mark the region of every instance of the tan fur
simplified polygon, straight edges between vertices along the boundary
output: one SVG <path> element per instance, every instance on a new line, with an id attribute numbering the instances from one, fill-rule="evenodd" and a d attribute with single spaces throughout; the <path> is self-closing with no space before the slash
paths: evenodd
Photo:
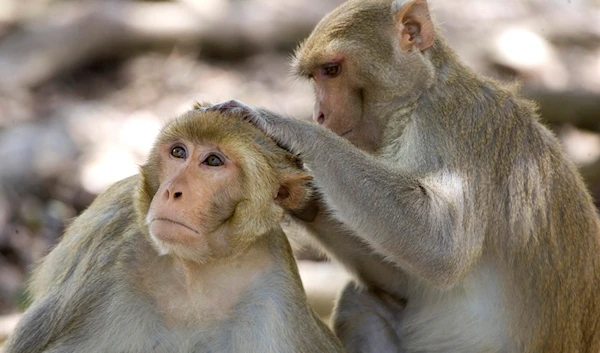
<path id="1" fill-rule="evenodd" d="M 343 352 L 340 343 L 309 307 L 289 244 L 278 223 L 283 213 L 282 206 L 291 209 L 300 207 L 309 196 L 308 177 L 295 158 L 249 124 L 217 113 L 194 110 L 169 123 L 162 131 L 140 175 L 126 179 L 114 185 L 101 195 L 70 226 L 61 241 L 35 270 L 30 289 L 33 301 L 5 348 L 5 353 L 112 352 L 118 353 L 277 352 Z M 203 164 L 203 157 L 216 151 L 227 160 L 223 166 L 211 167 Z M 169 155 L 174 145 L 186 147 L 186 158 L 173 158 Z M 163 221 L 161 217 L 170 217 L 179 222 Z M 278 196 L 281 187 L 287 192 Z"/>

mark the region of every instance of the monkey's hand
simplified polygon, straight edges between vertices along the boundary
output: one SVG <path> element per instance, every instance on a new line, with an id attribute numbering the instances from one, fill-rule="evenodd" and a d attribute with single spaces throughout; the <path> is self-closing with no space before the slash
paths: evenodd
<path id="1" fill-rule="evenodd" d="M 248 121 L 254 125 L 276 141 L 282 147 L 295 154 L 300 153 L 301 144 L 300 141 L 311 141 L 307 135 L 317 126 L 299 120 L 277 114 L 262 108 L 253 108 L 235 99 L 213 105 L 205 108 L 205 110 L 215 110 L 225 114 L 237 115 Z"/>

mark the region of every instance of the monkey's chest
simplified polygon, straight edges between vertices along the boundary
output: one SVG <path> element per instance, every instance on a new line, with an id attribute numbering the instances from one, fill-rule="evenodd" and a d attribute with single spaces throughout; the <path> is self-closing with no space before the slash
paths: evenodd
<path id="1" fill-rule="evenodd" d="M 500 352 L 507 351 L 507 330 L 509 323 L 504 315 L 502 295 L 503 291 L 499 284 L 498 275 L 492 268 L 481 266 L 461 284 L 447 292 L 425 286 L 421 283 L 417 284 L 408 289 L 408 298 L 407 303 L 398 332 L 403 342 L 403 347 L 406 352 L 461 352 L 465 353 Z"/>
<path id="2" fill-rule="evenodd" d="M 163 333 L 152 348 L 152 353 L 254 353 L 294 351 L 293 347 L 285 345 L 293 340 L 277 334 L 281 322 L 270 317 L 269 313 L 258 313 L 259 309 L 255 312 L 237 312 L 219 322 L 213 321 L 211 325 L 202 325 L 198 327 L 190 327 L 184 330 L 175 330 L 164 327 Z"/>
<path id="3" fill-rule="evenodd" d="M 155 301 L 155 310 L 166 330 L 175 331 L 182 331 L 197 330 L 210 332 L 211 329 L 228 319 L 232 314 L 236 302 L 236 298 L 225 296 L 210 298 L 202 298 L 199 300 L 190 300 L 188 293 L 182 292 L 174 292 L 170 294 L 165 293 L 165 298 Z"/>

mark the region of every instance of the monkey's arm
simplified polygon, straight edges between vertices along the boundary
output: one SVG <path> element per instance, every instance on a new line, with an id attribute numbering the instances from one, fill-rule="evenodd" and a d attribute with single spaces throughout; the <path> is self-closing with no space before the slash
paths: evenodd
<path id="1" fill-rule="evenodd" d="M 40 353 L 46 351 L 61 334 L 64 329 L 68 326 L 71 315 L 67 312 L 70 311 L 69 306 L 61 305 L 61 299 L 57 293 L 52 293 L 37 301 L 27 310 L 9 339 L 4 349 L 4 353 Z M 57 311 L 62 313 L 56 316 Z"/>
<path id="2" fill-rule="evenodd" d="M 457 173 L 452 171 L 440 171 L 426 178 L 419 178 L 405 171 L 388 166 L 350 144 L 348 141 L 321 127 L 278 115 L 265 109 L 254 109 L 236 101 L 229 101 L 210 108 L 244 114 L 246 118 L 282 145 L 300 156 L 313 175 L 327 202 L 334 210 L 338 218 L 348 225 L 376 251 L 397 265 L 441 287 L 450 287 L 465 274 L 481 253 L 483 238 L 472 230 L 473 212 L 464 202 L 465 186 Z"/>
<path id="3" fill-rule="evenodd" d="M 84 278 L 81 273 L 90 273 L 94 271 L 103 271 L 110 273 L 110 268 L 95 269 L 82 263 L 82 268 L 74 271 L 82 271 L 78 275 L 48 289 L 32 303 L 19 322 L 14 332 L 10 337 L 4 352 L 9 353 L 38 353 L 50 351 L 71 352 L 67 349 L 80 334 L 86 330 L 82 329 L 98 315 L 93 308 L 98 308 L 110 301 L 111 282 L 100 278 Z"/>

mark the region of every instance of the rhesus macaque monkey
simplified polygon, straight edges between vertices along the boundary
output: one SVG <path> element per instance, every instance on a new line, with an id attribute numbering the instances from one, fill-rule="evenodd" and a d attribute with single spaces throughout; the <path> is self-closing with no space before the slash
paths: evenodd
<path id="1" fill-rule="evenodd" d="M 117 183 L 97 198 L 93 203 L 68 229 L 62 240 L 37 269 L 31 287 L 34 300 L 7 345 L 5 353 L 127 353 L 306 352 L 342 352 L 341 344 L 334 335 L 316 316 L 309 307 L 289 245 L 278 223 L 285 209 L 292 210 L 301 206 L 309 195 L 308 176 L 299 166 L 298 160 L 248 123 L 213 112 L 196 111 L 189 112 L 165 126 L 140 174 Z"/>
<path id="2" fill-rule="evenodd" d="M 297 50 L 293 64 L 296 74 L 313 80 L 316 96 L 313 125 L 260 109 L 252 109 L 236 101 L 225 102 L 211 109 L 240 113 L 300 158 L 306 164 L 323 199 L 299 215 L 321 246 L 356 276 L 357 285 L 347 285 L 338 301 L 333 326 L 348 352 L 538 352 L 600 352 L 600 224 L 598 214 L 575 166 L 568 160 L 554 135 L 538 121 L 535 104 L 518 96 L 516 90 L 475 73 L 460 61 L 436 30 L 425 0 L 350 0 L 326 16 Z"/>

